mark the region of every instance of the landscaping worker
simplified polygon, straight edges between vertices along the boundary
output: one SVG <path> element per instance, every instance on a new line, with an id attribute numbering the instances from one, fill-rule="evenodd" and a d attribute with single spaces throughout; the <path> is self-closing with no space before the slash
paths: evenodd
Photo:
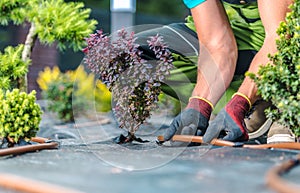
<path id="1" fill-rule="evenodd" d="M 186 107 L 180 114 L 176 116 L 164 135 L 164 141 L 170 140 L 174 134 L 183 134 L 202 135 L 205 142 L 209 142 L 214 138 L 222 138 L 226 140 L 243 142 L 249 139 L 248 131 L 245 122 L 245 117 L 253 105 L 257 102 L 257 110 L 263 111 L 269 104 L 260 100 L 257 94 L 257 88 L 253 80 L 248 77 L 243 76 L 246 71 L 254 73 L 258 71 L 259 66 L 269 62 L 268 54 L 273 54 L 277 51 L 275 41 L 277 37 L 276 31 L 280 22 L 284 20 L 292 0 L 184 0 L 185 5 L 192 11 L 185 24 L 173 24 L 145 31 L 137 34 L 142 42 L 144 37 L 158 33 L 163 36 L 173 53 L 175 69 L 171 72 L 171 76 L 163 87 L 163 91 L 187 103 Z M 273 123 L 268 135 L 272 142 L 296 141 L 289 129 Z M 213 109 L 227 90 L 242 74 L 242 82 L 225 106 L 219 111 L 214 119 L 209 123 Z M 152 58 L 151 54 L 145 46 L 141 46 L 145 58 Z M 266 117 L 257 117 L 258 125 L 262 125 Z M 182 74 L 189 78 L 184 80 Z M 259 128 L 254 128 L 250 131 L 255 131 Z M 191 37 L 196 38 L 196 42 Z M 264 107 L 259 108 L 260 104 Z"/>

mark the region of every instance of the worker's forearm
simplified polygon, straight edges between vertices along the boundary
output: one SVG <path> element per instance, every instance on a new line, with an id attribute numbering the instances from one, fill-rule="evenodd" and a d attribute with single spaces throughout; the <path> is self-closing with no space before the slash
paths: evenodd
<path id="1" fill-rule="evenodd" d="M 273 54 L 277 51 L 276 46 L 276 40 L 278 36 L 276 31 L 279 26 L 280 22 L 285 20 L 286 13 L 289 11 L 289 5 L 294 1 L 290 0 L 258 0 L 258 6 L 261 18 L 263 24 L 265 29 L 266 35 L 263 46 L 262 47 L 254 58 L 250 66 L 249 71 L 253 73 L 257 73 L 259 66 L 264 65 L 270 62 L 269 57 L 268 59 L 268 54 Z M 249 98 L 253 104 L 258 97 L 257 94 L 257 88 L 253 80 L 248 77 L 246 77 L 238 91 L 244 94 Z"/>
<path id="2" fill-rule="evenodd" d="M 214 106 L 224 93 L 228 87 L 231 81 L 234 74 L 236 61 L 237 57 L 237 52 L 236 47 L 229 44 L 225 49 L 215 49 L 209 50 L 204 46 L 200 46 L 200 52 L 198 70 L 197 83 L 194 90 L 192 94 L 194 96 L 200 96 L 205 98 L 212 102 Z"/>
<path id="3" fill-rule="evenodd" d="M 257 73 L 258 71 L 260 66 L 264 65 L 270 62 L 270 59 L 268 58 L 268 54 L 274 54 L 276 51 L 275 38 L 278 37 L 274 35 L 273 37 L 267 37 L 265 40 L 264 44 L 260 50 L 256 55 L 251 63 L 251 64 L 248 71 L 252 73 L 258 74 Z M 250 100 L 252 104 L 257 100 L 259 96 L 257 94 L 257 87 L 253 80 L 246 76 L 243 82 L 238 91 L 246 95 Z"/>
<path id="4" fill-rule="evenodd" d="M 200 47 L 198 66 L 198 70 L 197 83 L 192 94 L 206 98 L 214 104 L 216 104 L 230 83 L 234 74 L 237 57 L 237 49 L 236 42 L 222 3 L 218 0 L 209 0 L 211 1 L 206 1 L 199 6 L 191 10 L 194 19 L 199 41 Z"/>

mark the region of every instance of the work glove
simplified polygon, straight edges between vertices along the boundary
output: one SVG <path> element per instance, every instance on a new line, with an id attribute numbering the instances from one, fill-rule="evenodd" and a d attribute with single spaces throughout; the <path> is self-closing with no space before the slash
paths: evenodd
<path id="1" fill-rule="evenodd" d="M 163 136 L 164 137 L 164 141 L 160 141 L 161 144 L 165 141 L 169 141 L 175 134 L 196 135 L 203 135 L 205 132 L 208 126 L 208 122 L 212 111 L 212 104 L 207 100 L 201 97 L 198 97 L 194 96 L 196 97 L 191 97 L 187 106 L 180 114 L 175 117 L 169 127 L 166 131 Z"/>
<path id="2" fill-rule="evenodd" d="M 244 120 L 246 114 L 249 110 L 251 106 L 251 103 L 247 96 L 241 93 L 235 93 L 232 98 L 221 111 L 217 114 L 216 118 L 212 121 L 207 129 L 207 131 L 203 137 L 203 141 L 206 143 L 210 143 L 212 139 L 216 138 L 220 138 L 224 140 L 236 142 L 241 142 L 246 141 L 249 139 L 246 127 Z"/>

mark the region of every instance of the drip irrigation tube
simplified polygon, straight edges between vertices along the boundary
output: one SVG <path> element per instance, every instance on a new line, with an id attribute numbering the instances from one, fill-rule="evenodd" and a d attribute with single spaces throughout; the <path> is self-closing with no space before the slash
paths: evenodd
<path id="1" fill-rule="evenodd" d="M 13 190 L 24 193 L 83 193 L 78 191 L 47 183 L 18 176 L 10 174 L 1 173 L 0 176 L 0 186 L 7 189 Z"/>
<path id="2" fill-rule="evenodd" d="M 272 168 L 267 172 L 266 177 L 266 182 L 269 187 L 279 193 L 299 193 L 300 191 L 300 187 L 288 182 L 280 177 L 282 175 L 288 172 L 293 168 L 298 165 L 299 165 L 300 161 L 300 154 L 299 156 L 298 154 L 297 159 L 291 160 L 289 160 L 279 165 Z"/>
<path id="3" fill-rule="evenodd" d="M 81 192 L 77 191 L 59 186 L 26 178 L 10 174 L 0 173 L 0 186 L 6 189 L 8 189 L 20 192 L 27 193 L 79 193 Z M 57 149 L 60 143 L 45 138 L 39 137 L 33 137 L 35 138 L 31 138 L 31 141 L 36 143 L 38 144 L 33 144 L 21 146 L 13 147 L 2 149 L 0 149 L 0 156 L 4 156 L 21 154 L 23 153 L 32 152 L 45 149 Z"/>
<path id="4" fill-rule="evenodd" d="M 0 149 L 0 156 L 15 155 L 28 152 L 32 152 L 45 149 L 57 149 L 59 145 L 58 142 L 53 141 L 45 138 L 37 137 L 35 137 L 30 139 L 32 142 L 36 142 L 37 144 L 26 145 L 22 146 L 13 147 L 2 149 Z"/>
<path id="5" fill-rule="evenodd" d="M 219 146 L 239 147 L 257 149 L 268 149 L 272 148 L 277 149 L 285 149 L 296 150 L 300 150 L 300 143 L 292 142 L 283 143 L 265 144 L 245 144 L 241 142 L 232 142 L 219 139 L 213 139 L 210 144 L 212 145 Z M 172 139 L 174 141 L 186 142 L 203 143 L 203 139 L 202 136 L 182 135 L 174 135 Z M 162 136 L 158 136 L 158 141 L 163 141 L 163 137 Z"/>
<path id="6" fill-rule="evenodd" d="M 290 171 L 291 169 L 300 164 L 300 154 L 298 154 L 296 159 L 289 160 L 279 165 L 272 168 L 267 172 L 266 177 L 266 183 L 268 187 L 274 190 L 279 193 L 300 193 L 300 186 L 290 183 L 280 177 L 282 175 Z M 253 145 L 236 142 L 225 141 L 220 139 L 213 139 L 210 144 L 213 145 L 220 146 L 239 147 L 257 149 L 268 149 L 272 148 L 296 150 L 300 150 L 300 143 L 287 143 L 267 144 L 263 144 Z M 203 139 L 202 136 L 180 135 L 174 135 L 172 139 L 173 141 L 188 142 L 203 143 Z M 158 141 L 163 142 L 163 136 L 158 136 Z"/>

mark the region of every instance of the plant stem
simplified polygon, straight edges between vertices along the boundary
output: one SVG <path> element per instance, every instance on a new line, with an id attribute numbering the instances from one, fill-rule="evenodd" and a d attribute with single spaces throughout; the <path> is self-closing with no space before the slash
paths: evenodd
<path id="1" fill-rule="evenodd" d="M 131 134 L 132 132 L 133 136 L 138 129 L 142 123 L 138 123 L 130 132 Z"/>
<path id="2" fill-rule="evenodd" d="M 31 26 L 26 37 L 26 38 L 23 51 L 22 52 L 22 60 L 25 62 L 31 58 L 32 51 L 36 40 L 37 38 L 37 36 L 35 32 L 36 28 L 34 23 L 32 21 Z M 27 92 L 28 90 L 28 86 L 27 73 L 24 77 L 19 79 L 18 82 L 18 86 L 21 91 Z"/>

